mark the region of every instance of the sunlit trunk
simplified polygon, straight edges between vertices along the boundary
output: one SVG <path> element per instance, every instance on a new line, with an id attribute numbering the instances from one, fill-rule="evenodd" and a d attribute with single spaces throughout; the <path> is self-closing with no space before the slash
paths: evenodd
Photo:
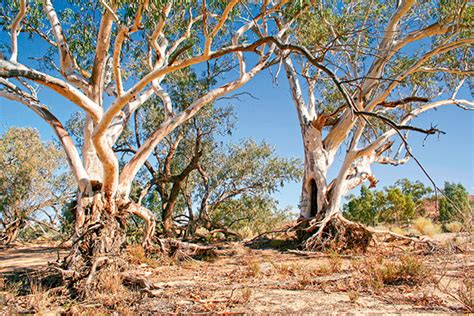
<path id="1" fill-rule="evenodd" d="M 326 198 L 327 190 L 326 177 L 328 165 L 328 161 L 327 156 L 323 148 L 321 136 L 321 131 L 309 124 L 303 131 L 304 157 L 305 155 L 304 166 L 304 170 L 300 206 L 300 216 L 303 218 L 309 218 L 314 217 L 318 218 L 324 216 L 324 213 L 327 207 L 327 202 Z"/>

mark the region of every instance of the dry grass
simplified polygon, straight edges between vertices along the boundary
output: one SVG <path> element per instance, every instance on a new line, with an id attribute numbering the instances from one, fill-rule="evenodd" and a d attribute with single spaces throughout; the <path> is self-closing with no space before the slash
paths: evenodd
<path id="1" fill-rule="evenodd" d="M 322 253 L 289 253 L 277 251 L 247 248 L 238 243 L 232 244 L 234 251 L 221 254 L 215 261 L 207 262 L 194 260 L 177 262 L 172 265 L 163 265 L 160 258 L 156 259 L 160 266 L 143 265 L 149 260 L 141 247 L 129 248 L 126 257 L 113 267 L 103 267 L 98 271 L 90 289 L 90 296 L 84 301 L 72 300 L 67 297 L 68 291 L 60 292 L 39 286 L 25 294 L 21 284 L 9 283 L 11 292 L 22 292 L 14 297 L 9 294 L 7 300 L 0 300 L 0 314 L 37 313 L 55 312 L 76 315 L 131 315 L 135 314 L 202 313 L 296 313 L 300 314 L 323 313 L 330 311 L 360 314 L 374 313 L 378 314 L 399 312 L 406 313 L 472 312 L 472 256 L 471 252 L 472 240 L 457 238 L 470 245 L 465 252 L 442 255 L 434 253 L 420 255 L 417 248 L 400 243 L 396 247 L 381 242 L 364 255 L 352 254 L 340 255 L 336 252 Z M 152 286 L 150 290 L 138 291 L 139 287 L 129 282 L 129 276 L 145 279 Z"/>
<path id="2" fill-rule="evenodd" d="M 161 264 L 158 261 L 151 258 L 147 257 L 145 250 L 141 245 L 132 245 L 127 247 L 127 251 L 128 257 L 129 262 L 133 264 L 146 264 L 152 267 L 157 267 Z"/>
<path id="3" fill-rule="evenodd" d="M 380 256 L 373 258 L 369 258 L 363 261 L 356 262 L 352 265 L 356 271 L 358 271 L 367 284 L 371 286 L 374 289 L 379 290 L 387 286 L 405 285 L 412 286 L 424 284 L 433 280 L 433 276 L 431 272 L 419 258 L 406 255 L 400 258 L 399 262 L 386 261 Z"/>
<path id="4" fill-rule="evenodd" d="M 447 295 L 451 298 L 459 303 L 463 306 L 463 311 L 465 312 L 474 313 L 474 282 L 472 270 L 470 270 L 468 262 L 464 261 L 460 267 L 462 268 L 462 272 L 460 280 L 453 286 L 451 283 L 452 280 L 448 280 L 448 282 L 444 285 L 440 280 L 446 276 L 444 274 L 441 279 L 436 283 L 438 290 L 439 290 Z"/>
<path id="5" fill-rule="evenodd" d="M 459 222 L 455 221 L 455 222 L 448 223 L 444 225 L 444 226 L 446 230 L 447 231 L 452 233 L 456 233 L 460 232 L 463 228 L 463 224 Z"/>
<path id="6" fill-rule="evenodd" d="M 45 314 L 48 310 L 52 303 L 54 299 L 49 293 L 38 281 L 32 280 L 30 283 L 31 294 L 30 299 L 30 303 L 35 312 L 41 315 Z"/>
<path id="7" fill-rule="evenodd" d="M 104 307 L 116 310 L 125 310 L 136 299 L 137 293 L 130 290 L 124 286 L 122 274 L 119 267 L 113 264 L 101 270 L 97 273 L 94 286 L 91 288 L 88 300 L 95 303 L 99 303 Z"/>
<path id="8" fill-rule="evenodd" d="M 249 302 L 252 296 L 253 292 L 254 291 L 250 288 L 247 287 L 242 289 L 240 294 L 241 296 L 241 301 L 244 302 Z"/>
<path id="9" fill-rule="evenodd" d="M 9 294 L 9 295 L 18 296 L 20 292 L 22 285 L 22 283 L 20 282 L 8 282 L 5 277 L 2 277 L 0 281 L 0 289 L 1 291 Z"/>
<path id="10" fill-rule="evenodd" d="M 254 256 L 247 256 L 245 257 L 244 258 L 245 270 L 244 275 L 247 277 L 257 277 L 261 275 L 261 261 Z"/>
<path id="11" fill-rule="evenodd" d="M 330 272 L 335 273 L 340 272 L 342 269 L 342 265 L 343 261 L 341 257 L 338 253 L 333 251 L 333 253 L 332 251 L 329 258 L 329 262 Z"/>
<path id="12" fill-rule="evenodd" d="M 351 303 L 357 303 L 357 301 L 358 301 L 360 297 L 360 293 L 358 291 L 352 290 L 348 292 L 348 297 Z"/>
<path id="13" fill-rule="evenodd" d="M 287 277 L 295 277 L 299 274 L 301 273 L 302 268 L 301 264 L 295 263 L 283 263 L 279 264 L 275 264 L 274 266 L 277 272 L 280 276 Z"/>
<path id="14" fill-rule="evenodd" d="M 457 290 L 457 296 L 459 300 L 466 308 L 470 313 L 474 312 L 474 281 L 470 278 L 465 278 L 460 285 Z"/>
<path id="15" fill-rule="evenodd" d="M 413 223 L 413 227 L 420 233 L 427 236 L 432 237 L 437 234 L 441 233 L 441 226 L 433 223 L 430 219 L 419 217 Z"/>

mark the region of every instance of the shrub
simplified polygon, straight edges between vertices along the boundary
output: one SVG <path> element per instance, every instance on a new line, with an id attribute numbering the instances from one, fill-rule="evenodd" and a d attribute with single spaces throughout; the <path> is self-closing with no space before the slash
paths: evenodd
<path id="1" fill-rule="evenodd" d="M 362 186 L 358 197 L 353 195 L 349 197 L 349 201 L 344 207 L 345 215 L 351 220 L 360 222 L 367 225 L 375 226 L 380 223 L 406 223 L 416 217 L 424 215 L 423 201 L 433 191 L 429 188 L 425 187 L 420 181 L 412 182 L 407 179 L 401 179 L 392 186 L 386 187 L 382 190 L 377 191 L 371 190 L 365 186 Z"/>
<path id="2" fill-rule="evenodd" d="M 448 223 L 444 225 L 444 227 L 447 232 L 456 233 L 460 232 L 462 229 L 463 228 L 463 224 L 459 222 L 455 221 L 454 222 Z"/>
<path id="3" fill-rule="evenodd" d="M 472 217 L 472 211 L 470 207 L 469 202 L 468 193 L 464 186 L 460 184 L 446 182 L 443 190 L 444 196 L 440 198 L 439 203 L 440 221 L 444 222 L 453 221 L 462 221 L 466 223 L 470 221 Z"/>
<path id="4" fill-rule="evenodd" d="M 432 237 L 436 234 L 437 234 L 441 231 L 441 227 L 439 225 L 435 224 L 429 219 L 421 217 L 418 217 L 413 223 L 413 227 L 420 233 L 427 236 Z"/>

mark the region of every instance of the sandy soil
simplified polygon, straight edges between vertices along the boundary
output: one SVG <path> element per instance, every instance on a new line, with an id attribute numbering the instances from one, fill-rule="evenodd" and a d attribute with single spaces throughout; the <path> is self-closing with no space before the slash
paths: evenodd
<path id="1" fill-rule="evenodd" d="M 4 249 L 0 249 L 0 273 L 5 273 L 24 270 L 31 270 L 41 268 L 46 266 L 48 262 L 57 261 L 60 257 L 65 255 L 67 251 L 63 249 L 59 249 L 51 245 L 43 245 L 31 244 L 27 245 L 17 246 Z"/>
<path id="2" fill-rule="evenodd" d="M 373 248 L 366 255 L 306 254 L 280 251 L 272 249 L 263 250 L 247 248 L 237 242 L 220 245 L 226 254 L 207 261 L 189 259 L 180 262 L 167 259 L 143 260 L 141 264 L 118 268 L 122 271 L 105 271 L 99 276 L 102 287 L 96 296 L 85 302 L 56 302 L 52 295 L 43 293 L 48 301 L 38 300 L 38 294 L 32 302 L 30 296 L 13 296 L 0 291 L 0 305 L 5 304 L 3 312 L 48 311 L 55 313 L 63 312 L 65 307 L 80 314 L 100 310 L 106 313 L 117 311 L 121 314 L 192 313 L 314 313 L 397 314 L 401 313 L 416 314 L 466 312 L 466 308 L 459 299 L 459 291 L 472 298 L 472 282 L 470 288 L 462 287 L 463 281 L 474 279 L 474 266 L 472 240 L 464 238 L 461 242 L 464 252 L 427 253 L 411 246 L 396 245 Z M 427 269 L 426 280 L 413 283 L 389 284 L 378 287 L 371 285 L 373 278 L 364 272 L 383 261 L 398 262 L 409 253 Z M 57 250 L 50 247 L 30 246 L 16 249 L 0 250 L 0 268 L 3 273 L 19 269 L 37 269 L 57 259 Z M 149 288 L 131 286 L 125 287 L 116 284 L 117 275 L 127 278 L 145 280 Z M 455 235 L 441 238 L 450 243 Z M 131 255 L 130 262 L 142 261 Z M 41 306 L 43 311 L 34 306 Z"/>

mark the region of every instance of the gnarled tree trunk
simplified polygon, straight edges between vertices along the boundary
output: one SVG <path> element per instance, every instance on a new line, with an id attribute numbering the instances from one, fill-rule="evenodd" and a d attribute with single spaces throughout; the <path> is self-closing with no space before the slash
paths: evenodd
<path id="1" fill-rule="evenodd" d="M 4 230 L 4 231 L 0 236 L 0 243 L 4 245 L 8 246 L 16 240 L 22 228 L 25 226 L 26 222 L 22 219 L 20 218 L 7 225 Z"/>

